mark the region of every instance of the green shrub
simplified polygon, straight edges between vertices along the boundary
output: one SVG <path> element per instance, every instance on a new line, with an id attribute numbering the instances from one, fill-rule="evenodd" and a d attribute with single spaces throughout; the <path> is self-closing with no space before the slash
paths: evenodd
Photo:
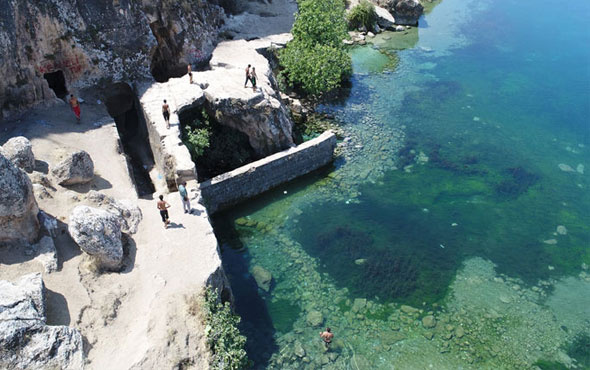
<path id="1" fill-rule="evenodd" d="M 188 127 L 186 130 L 186 143 L 190 152 L 195 154 L 197 157 L 202 156 L 206 148 L 208 148 L 210 144 L 209 139 L 211 134 L 208 128 L 194 128 Z"/>
<path id="2" fill-rule="evenodd" d="M 335 47 L 341 47 L 343 39 L 347 37 L 347 30 L 345 20 L 345 9 L 343 0 L 300 0 L 298 12 L 295 17 L 295 21 L 292 29 L 292 33 L 295 41 L 312 46 L 318 43 Z"/>
<path id="3" fill-rule="evenodd" d="M 376 15 L 375 8 L 373 4 L 366 0 L 362 0 L 359 4 L 352 8 L 348 15 L 348 24 L 351 29 L 357 29 L 363 26 L 368 30 L 372 30 L 374 28 L 374 24 L 376 20 Z"/>
<path id="4" fill-rule="evenodd" d="M 240 334 L 238 327 L 241 318 L 233 313 L 228 302 L 224 304 L 219 301 L 217 291 L 209 287 L 205 291 L 202 307 L 205 318 L 205 333 L 207 338 L 207 342 L 210 347 L 213 354 L 211 365 L 211 369 L 235 370 L 247 368 L 250 364 L 245 349 L 246 337 Z"/>
<path id="5" fill-rule="evenodd" d="M 347 38 L 344 2 L 340 0 L 299 0 L 299 8 L 292 31 L 293 39 L 285 48 L 279 52 L 279 61 L 282 68 L 279 80 L 285 80 L 289 86 L 297 88 L 310 95 L 319 95 L 339 87 L 343 80 L 347 79 L 352 73 L 352 63 L 350 58 L 344 51 L 342 40 Z"/>

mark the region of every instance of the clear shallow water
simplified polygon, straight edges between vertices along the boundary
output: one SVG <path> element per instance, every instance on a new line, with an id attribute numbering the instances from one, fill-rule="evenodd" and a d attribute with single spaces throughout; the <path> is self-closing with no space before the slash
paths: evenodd
<path id="1" fill-rule="evenodd" d="M 577 0 L 560 9 L 545 1 L 533 5 L 511 0 L 492 2 L 445 0 L 403 37 L 398 34 L 379 35 L 370 46 L 352 49 L 355 75 L 349 97 L 342 103 L 320 107 L 335 116 L 349 136 L 334 167 L 282 187 L 215 219 L 225 267 L 231 281 L 244 333 L 249 336 L 248 352 L 259 368 L 462 368 L 528 368 L 538 359 L 576 365 L 570 342 L 590 333 L 589 276 L 582 264 L 590 265 L 590 58 L 589 3 Z M 333 349 L 325 353 L 319 342 L 317 321 L 334 328 L 337 340 Z M 250 271 L 259 265 L 274 275 L 269 293 L 259 289 Z M 437 320 L 436 328 L 425 328 L 420 320 L 431 313 Z"/>

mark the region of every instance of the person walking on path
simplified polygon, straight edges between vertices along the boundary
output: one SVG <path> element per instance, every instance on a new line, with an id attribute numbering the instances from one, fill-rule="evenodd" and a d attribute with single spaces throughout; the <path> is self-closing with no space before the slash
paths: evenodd
<path id="1" fill-rule="evenodd" d="M 170 127 L 169 119 L 170 117 L 169 105 L 168 105 L 166 100 L 163 100 L 162 110 L 163 114 L 166 124 L 166 128 L 169 129 Z"/>
<path id="2" fill-rule="evenodd" d="M 251 65 L 249 63 L 246 69 L 245 68 L 246 76 L 245 82 L 244 84 L 244 88 L 248 87 L 247 86 L 247 84 L 250 79 L 250 69 Z"/>
<path id="3" fill-rule="evenodd" d="M 157 207 L 160 212 L 161 217 L 164 224 L 164 227 L 167 228 L 170 221 L 169 219 L 168 208 L 172 207 L 170 205 L 170 204 L 163 199 L 163 195 L 160 195 L 159 198 L 160 199 L 157 203 Z"/>
<path id="4" fill-rule="evenodd" d="M 186 183 L 184 180 L 178 188 L 182 203 L 184 211 L 184 213 L 190 213 L 191 211 L 190 201 L 188 195 L 186 188 Z"/>
<path id="5" fill-rule="evenodd" d="M 331 328 L 329 327 L 328 326 L 324 332 L 320 332 L 320 336 L 324 342 L 326 349 L 330 347 L 329 346 L 334 336 L 335 335 L 331 332 Z"/>
<path id="6" fill-rule="evenodd" d="M 78 125 L 80 123 L 81 115 L 80 105 L 78 100 L 72 93 L 70 96 L 69 103 L 76 117 Z"/>
<path id="7" fill-rule="evenodd" d="M 192 84 L 193 82 L 193 78 L 191 65 L 189 63 L 187 66 L 187 70 L 189 77 L 189 83 Z"/>
<path id="8" fill-rule="evenodd" d="M 252 67 L 252 69 L 250 75 L 250 79 L 253 86 L 253 91 L 256 92 L 256 82 L 257 76 L 255 71 L 255 67 Z"/>

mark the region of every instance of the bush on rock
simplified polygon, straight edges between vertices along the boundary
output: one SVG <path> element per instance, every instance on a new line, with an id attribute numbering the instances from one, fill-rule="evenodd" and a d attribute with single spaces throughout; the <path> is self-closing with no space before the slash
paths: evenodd
<path id="1" fill-rule="evenodd" d="M 287 44 L 286 48 L 279 52 L 279 60 L 282 68 L 281 75 L 290 86 L 301 90 L 306 94 L 318 96 L 340 86 L 343 81 L 349 78 L 352 72 L 352 65 L 350 57 L 345 53 L 342 41 L 347 37 L 346 29 L 347 29 L 344 4 L 343 0 L 299 0 L 299 8 L 292 31 L 293 40 Z"/>
<path id="2" fill-rule="evenodd" d="M 376 21 L 377 17 L 374 5 L 366 0 L 362 0 L 359 4 L 352 8 L 348 16 L 348 24 L 351 29 L 357 29 L 363 27 L 369 30 L 374 29 L 374 25 Z"/>

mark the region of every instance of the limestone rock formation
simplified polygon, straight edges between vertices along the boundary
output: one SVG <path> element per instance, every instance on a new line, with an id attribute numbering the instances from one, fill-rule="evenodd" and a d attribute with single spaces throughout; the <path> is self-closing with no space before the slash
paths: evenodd
<path id="1" fill-rule="evenodd" d="M 103 269 L 116 270 L 120 268 L 123 260 L 123 248 L 121 238 L 121 219 L 110 212 L 86 206 L 76 206 L 72 212 L 69 218 L 68 230 L 71 236 L 84 252 L 96 258 Z"/>
<path id="2" fill-rule="evenodd" d="M 269 293 L 272 280 L 272 276 L 270 272 L 258 265 L 252 267 L 251 272 L 259 288 Z"/>
<path id="3" fill-rule="evenodd" d="M 35 159 L 30 141 L 26 138 L 21 136 L 10 138 L 1 148 L 2 154 L 14 163 L 18 167 L 30 173 L 33 171 L 35 164 Z"/>
<path id="4" fill-rule="evenodd" d="M 260 157 L 266 156 L 294 145 L 292 138 L 292 122 L 287 109 L 280 98 L 275 80 L 268 60 L 257 51 L 270 46 L 274 42 L 267 40 L 256 40 L 250 41 L 237 40 L 223 42 L 218 45 L 213 53 L 210 63 L 212 70 L 197 74 L 197 79 L 209 85 L 204 91 L 208 109 L 213 112 L 218 122 L 242 132 L 248 136 L 250 145 Z M 244 82 L 245 68 L 249 64 L 256 68 L 258 90 L 254 93 L 251 89 L 245 89 L 241 86 Z M 279 43 L 288 41 L 289 37 L 278 36 Z"/>
<path id="5" fill-rule="evenodd" d="M 386 9 L 382 7 L 375 5 L 375 12 L 377 17 L 376 20 L 377 25 L 382 29 L 390 30 L 394 30 L 395 28 L 395 20 L 392 14 Z"/>
<path id="6" fill-rule="evenodd" d="M 387 9 L 392 14 L 395 19 L 395 23 L 399 25 L 418 25 L 418 20 L 423 13 L 424 8 L 423 7 L 418 0 L 379 0 L 378 3 L 381 6 Z"/>
<path id="7" fill-rule="evenodd" d="M 0 244 L 7 242 L 22 242 L 31 243 L 37 238 L 39 230 L 39 223 L 37 218 L 38 208 L 36 201 L 33 194 L 32 185 L 29 177 L 4 156 L 0 154 L 0 193 Z"/>
<path id="8" fill-rule="evenodd" d="M 7 369 L 83 369 L 83 347 L 82 336 L 78 330 L 64 326 L 49 326 L 45 325 L 44 285 L 40 273 L 22 276 L 17 282 L 0 281 L 0 368 Z"/>
<path id="9" fill-rule="evenodd" d="M 38 102 L 54 100 L 57 95 L 62 97 L 72 88 L 77 89 L 94 84 L 101 79 L 116 80 L 152 77 L 159 81 L 184 74 L 188 62 L 196 65 L 206 63 L 217 40 L 218 31 L 225 19 L 224 7 L 233 8 L 238 0 L 210 0 L 206 1 L 180 0 L 105 1 L 95 0 L 78 0 L 66 1 L 0 0 L 0 49 L 4 51 L 0 56 L 0 118 L 6 116 L 11 112 Z"/>
<path id="10" fill-rule="evenodd" d="M 71 185 L 85 183 L 91 181 L 94 176 L 94 164 L 90 156 L 87 152 L 81 150 L 70 154 L 52 169 L 52 175 L 57 179 L 57 183 L 61 185 Z"/>
<path id="11" fill-rule="evenodd" d="M 120 221 L 121 231 L 125 233 L 134 234 L 137 232 L 137 228 L 142 219 L 142 213 L 140 208 L 135 204 L 129 200 L 123 199 L 124 200 L 119 200 L 94 190 L 92 190 L 87 194 L 87 199 L 99 208 L 106 210 L 118 216 Z"/>
<path id="12" fill-rule="evenodd" d="M 46 273 L 51 273 L 57 271 L 57 255 L 55 245 L 52 237 L 48 236 L 44 236 L 33 248 L 38 254 L 35 260 L 39 261 L 43 266 Z"/>

